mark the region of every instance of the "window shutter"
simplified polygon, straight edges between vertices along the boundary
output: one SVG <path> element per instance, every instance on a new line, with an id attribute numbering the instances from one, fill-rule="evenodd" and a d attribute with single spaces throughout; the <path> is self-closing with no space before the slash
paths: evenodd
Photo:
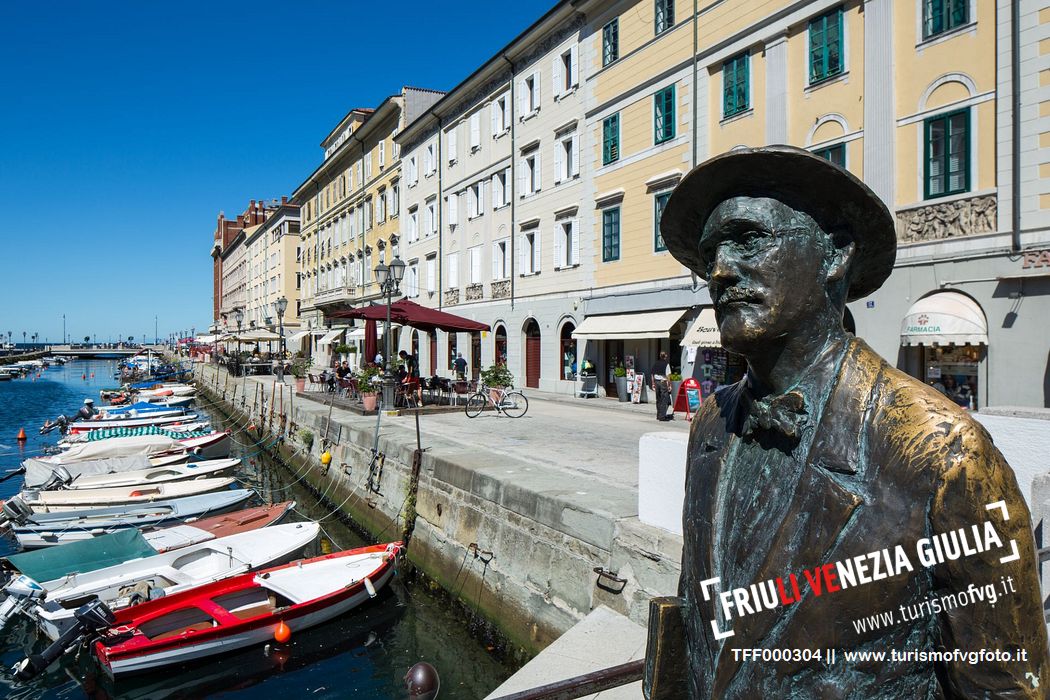
<path id="1" fill-rule="evenodd" d="M 454 126 L 453 129 L 448 132 L 448 147 L 449 153 L 448 158 L 449 162 L 455 162 L 458 158 L 457 130 Z"/>
<path id="2" fill-rule="evenodd" d="M 571 248 L 570 265 L 578 265 L 580 252 L 579 247 L 579 222 L 577 218 L 574 218 L 571 222 L 572 229 L 571 234 Z"/>
<path id="3" fill-rule="evenodd" d="M 575 86 L 579 85 L 578 73 L 578 45 L 574 44 L 571 48 L 570 58 L 571 68 L 571 80 L 570 85 Z"/>
<path id="4" fill-rule="evenodd" d="M 533 272 L 539 272 L 541 268 L 541 238 L 540 229 L 537 227 L 534 237 L 533 260 Z"/>
<path id="5" fill-rule="evenodd" d="M 533 80 L 534 102 L 533 101 L 534 108 L 538 108 L 541 102 L 540 75 L 539 71 L 536 71 L 533 75 Z"/>
<path id="6" fill-rule="evenodd" d="M 575 134 L 572 138 L 571 153 L 571 160 L 572 158 L 570 176 L 575 176 L 579 174 L 580 170 L 580 165 L 579 146 L 580 138 L 579 134 Z"/>
<path id="7" fill-rule="evenodd" d="M 498 252 L 499 243 L 492 243 L 492 280 L 494 281 L 500 278 L 498 260 Z"/>
<path id="8" fill-rule="evenodd" d="M 519 120 L 523 118 L 528 112 L 528 88 L 524 79 L 519 81 L 518 90 L 518 103 L 517 108 Z"/>
<path id="9" fill-rule="evenodd" d="M 459 224 L 459 220 L 458 203 L 459 197 L 458 193 L 453 193 L 449 195 L 449 221 L 450 225 L 455 226 Z"/>
<path id="10" fill-rule="evenodd" d="M 494 174 L 491 178 L 491 205 L 493 210 L 502 205 L 502 200 L 503 196 L 499 186 L 498 174 Z"/>
<path id="11" fill-rule="evenodd" d="M 448 257 L 448 288 L 454 288 L 458 287 L 458 254 L 450 254 Z"/>
<path id="12" fill-rule="evenodd" d="M 480 146 L 480 112 L 478 111 L 471 115 L 470 123 L 471 137 L 471 149 L 476 148 Z"/>
<path id="13" fill-rule="evenodd" d="M 471 269 L 472 283 L 479 283 L 481 279 L 480 275 L 481 253 L 481 247 L 476 247 L 472 249 L 471 262 Z"/>
<path id="14" fill-rule="evenodd" d="M 527 236 L 524 234 L 518 237 L 518 262 L 517 269 L 519 275 L 524 275 L 527 270 L 525 263 L 526 259 L 527 241 Z"/>
<path id="15" fill-rule="evenodd" d="M 498 109 L 499 100 L 497 99 L 490 104 L 490 127 L 493 138 L 500 132 L 499 124 L 499 107 Z"/>
<path id="16" fill-rule="evenodd" d="M 553 57 L 552 70 L 552 88 L 553 94 L 557 97 L 562 94 L 563 78 L 562 54 L 558 54 Z"/>
<path id="17" fill-rule="evenodd" d="M 561 141 L 556 141 L 555 146 L 555 184 L 559 183 L 563 178 L 563 170 L 565 169 L 564 156 L 564 143 Z"/>
<path id="18" fill-rule="evenodd" d="M 478 183 L 479 201 L 478 211 L 479 215 L 484 214 L 485 208 L 486 195 L 488 188 L 488 180 L 483 180 Z"/>
<path id="19" fill-rule="evenodd" d="M 560 269 L 563 265 L 563 261 L 562 257 L 563 253 L 563 249 L 561 240 L 562 236 L 562 224 L 557 222 L 554 224 L 553 249 L 553 266 L 554 270 Z"/>
<path id="20" fill-rule="evenodd" d="M 535 173 L 534 177 L 535 187 L 535 191 L 538 191 L 542 189 L 541 169 L 541 154 L 538 149 L 535 154 Z"/>
<path id="21" fill-rule="evenodd" d="M 527 192 L 526 186 L 527 180 L 527 165 L 524 158 L 519 161 L 518 181 L 519 179 L 518 186 L 519 196 L 524 196 Z"/>

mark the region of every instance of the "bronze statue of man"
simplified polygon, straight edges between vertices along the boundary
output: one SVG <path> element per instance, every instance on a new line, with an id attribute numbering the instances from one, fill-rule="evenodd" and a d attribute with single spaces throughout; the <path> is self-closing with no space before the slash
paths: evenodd
<path id="1" fill-rule="evenodd" d="M 982 427 L 940 393 L 895 369 L 842 327 L 845 303 L 876 291 L 890 274 L 897 250 L 893 218 L 883 203 L 857 178 L 827 161 L 797 148 L 781 146 L 731 152 L 706 161 L 684 178 L 667 203 L 660 227 L 673 256 L 708 282 L 724 348 L 747 358 L 747 376 L 705 401 L 691 428 L 688 447 L 682 572 L 678 597 L 653 601 L 645 688 L 649 698 L 865 698 L 1045 698 L 1050 687 L 1050 666 L 1029 513 L 1012 471 Z"/>

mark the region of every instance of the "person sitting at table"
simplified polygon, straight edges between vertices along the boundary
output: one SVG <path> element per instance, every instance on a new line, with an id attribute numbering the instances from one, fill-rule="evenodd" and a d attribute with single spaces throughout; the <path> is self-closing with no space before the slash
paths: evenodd
<path id="1" fill-rule="evenodd" d="M 345 379 L 351 372 L 350 368 L 347 361 L 343 361 L 342 364 L 337 367 L 336 372 L 339 379 Z"/>

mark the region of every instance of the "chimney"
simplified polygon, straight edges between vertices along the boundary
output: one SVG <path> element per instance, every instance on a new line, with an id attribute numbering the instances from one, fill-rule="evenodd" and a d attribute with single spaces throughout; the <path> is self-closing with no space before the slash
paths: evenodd
<path id="1" fill-rule="evenodd" d="M 281 200 L 281 205 L 286 205 L 288 201 L 287 198 L 287 196 L 282 195 Z"/>

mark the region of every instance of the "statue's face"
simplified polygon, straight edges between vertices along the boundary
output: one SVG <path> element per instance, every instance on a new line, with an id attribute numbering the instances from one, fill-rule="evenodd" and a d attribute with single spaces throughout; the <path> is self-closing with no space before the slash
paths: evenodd
<path id="1" fill-rule="evenodd" d="M 706 264 L 709 286 L 724 348 L 746 355 L 770 350 L 776 339 L 799 333 L 810 333 L 829 302 L 826 294 L 828 238 L 808 215 L 771 198 L 736 197 L 725 201 L 715 208 L 704 227 L 699 246 Z"/>

